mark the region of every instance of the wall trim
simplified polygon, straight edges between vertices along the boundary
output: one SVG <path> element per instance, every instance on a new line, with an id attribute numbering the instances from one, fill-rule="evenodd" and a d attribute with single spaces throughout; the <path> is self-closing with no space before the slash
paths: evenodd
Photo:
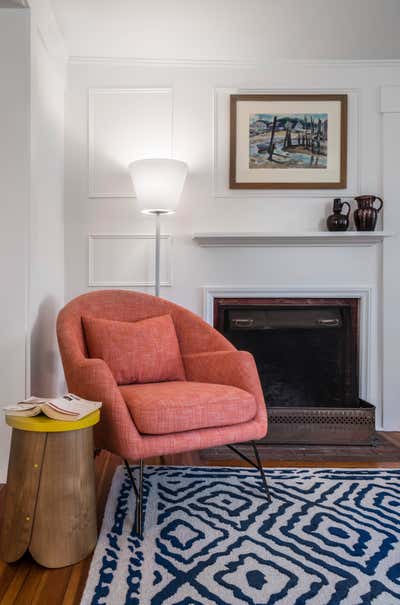
<path id="1" fill-rule="evenodd" d="M 273 298 L 277 297 L 296 298 L 356 298 L 360 300 L 360 322 L 359 381 L 360 397 L 368 401 L 371 397 L 371 387 L 370 382 L 372 357 L 370 350 L 373 338 L 373 330 L 376 319 L 376 295 L 375 288 L 369 285 L 356 287 L 344 286 L 318 286 L 314 285 L 286 286 L 274 285 L 270 286 L 204 286 L 203 291 L 203 316 L 206 322 L 213 326 L 214 316 L 214 298 L 261 298 L 268 297 Z M 383 410 L 377 401 L 376 417 L 378 428 L 383 424 Z"/>
<path id="2" fill-rule="evenodd" d="M 122 194 L 110 192 L 104 192 L 96 191 L 95 184 L 95 174 L 94 151 L 95 147 L 94 124 L 94 100 L 97 95 L 118 94 L 165 94 L 171 96 L 171 133 L 170 152 L 172 157 L 173 133 L 173 88 L 125 88 L 103 87 L 92 87 L 88 89 L 87 104 L 87 164 L 88 186 L 88 198 L 120 198 L 129 199 L 135 197 L 133 189 L 131 194 Z"/>
<path id="3" fill-rule="evenodd" d="M 368 247 L 376 245 L 383 242 L 385 238 L 392 237 L 393 233 L 380 231 L 368 232 L 349 231 L 343 232 L 317 231 L 304 232 L 238 232 L 234 233 L 226 232 L 219 232 L 193 233 L 192 240 L 202 247 L 272 247 L 305 246 L 309 247 L 322 246 L 348 246 Z"/>
<path id="4" fill-rule="evenodd" d="M 99 239 L 108 240 L 119 240 L 123 239 L 132 240 L 140 239 L 145 240 L 155 240 L 155 235 L 149 234 L 131 234 L 127 233 L 123 234 L 109 233 L 93 233 L 88 235 L 88 286 L 96 288 L 101 287 L 155 287 L 155 281 L 125 281 L 96 281 L 95 276 L 95 259 L 94 242 Z M 165 281 L 161 281 L 161 287 L 172 287 L 172 262 L 171 258 L 172 242 L 173 237 L 169 234 L 161 234 L 161 239 L 166 241 L 168 249 L 167 278 Z"/>
<path id="5" fill-rule="evenodd" d="M 389 86 L 382 86 L 380 90 L 380 109 L 381 113 L 400 113 L 400 85 L 391 85 Z"/>
<path id="6" fill-rule="evenodd" d="M 400 59 L 336 59 L 314 59 L 271 59 L 267 61 L 257 61 L 234 59 L 223 59 L 169 58 L 156 57 L 152 58 L 140 57 L 126 57 L 70 55 L 67 62 L 71 65 L 77 65 L 98 64 L 102 65 L 141 66 L 171 66 L 187 68 L 188 67 L 211 68 L 267 68 L 278 65 L 312 68 L 349 68 L 358 69 L 363 68 L 367 69 L 374 68 L 400 68 Z"/>

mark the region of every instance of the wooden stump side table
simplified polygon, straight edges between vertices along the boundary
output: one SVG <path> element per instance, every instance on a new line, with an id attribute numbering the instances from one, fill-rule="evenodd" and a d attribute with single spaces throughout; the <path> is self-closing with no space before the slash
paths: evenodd
<path id="1" fill-rule="evenodd" d="M 0 559 L 10 563 L 19 559 L 28 549 L 37 563 L 49 568 L 58 568 L 73 564 L 85 558 L 95 547 L 97 536 L 93 436 L 93 426 L 100 420 L 100 410 L 96 411 L 76 422 L 51 420 L 45 416 L 27 417 L 6 416 L 6 422 L 13 428 L 4 507 L 0 530 Z"/>

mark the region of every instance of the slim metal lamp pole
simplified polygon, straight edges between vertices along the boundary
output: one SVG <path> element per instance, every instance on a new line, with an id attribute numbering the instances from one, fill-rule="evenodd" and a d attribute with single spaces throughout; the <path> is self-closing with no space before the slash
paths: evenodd
<path id="1" fill-rule="evenodd" d="M 161 214 L 172 214 L 176 211 L 183 188 L 187 172 L 187 165 L 181 161 L 169 158 L 148 158 L 134 161 L 129 164 L 129 168 L 139 208 L 144 214 L 154 214 L 156 222 L 155 229 L 155 268 L 154 272 L 155 296 L 160 297 L 160 277 L 161 269 L 160 265 L 161 247 L 160 222 Z"/>
<path id="2" fill-rule="evenodd" d="M 156 227 L 155 250 L 155 295 L 159 298 L 160 292 L 160 216 L 161 212 L 155 212 L 156 218 Z"/>

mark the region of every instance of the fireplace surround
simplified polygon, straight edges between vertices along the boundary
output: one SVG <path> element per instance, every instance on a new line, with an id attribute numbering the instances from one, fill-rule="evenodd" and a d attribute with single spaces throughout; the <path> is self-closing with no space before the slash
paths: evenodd
<path id="1" fill-rule="evenodd" d="M 269 412 L 269 432 L 264 443 L 282 444 L 369 445 L 374 442 L 375 428 L 375 407 L 360 396 L 365 378 L 365 342 L 361 342 L 360 324 L 366 325 L 365 296 L 334 296 L 332 292 L 327 296 L 251 296 L 222 292 L 214 289 L 214 293 L 206 292 L 206 311 L 212 312 L 212 324 L 238 348 L 249 350 L 255 357 Z M 359 372 L 360 367 L 362 372 L 361 390 Z"/>

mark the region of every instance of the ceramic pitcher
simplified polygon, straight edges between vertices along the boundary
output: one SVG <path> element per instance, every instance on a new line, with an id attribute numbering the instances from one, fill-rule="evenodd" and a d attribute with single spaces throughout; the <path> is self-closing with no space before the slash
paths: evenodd
<path id="1" fill-rule="evenodd" d="M 348 229 L 349 223 L 350 204 L 347 202 L 342 202 L 340 198 L 335 198 L 333 205 L 333 214 L 330 215 L 327 220 L 327 226 L 329 231 L 345 231 Z M 342 212 L 345 205 L 347 208 L 347 212 Z"/>
<path id="2" fill-rule="evenodd" d="M 383 200 L 379 197 L 372 195 L 363 195 L 354 198 L 359 206 L 354 213 L 354 222 L 358 231 L 374 231 L 375 229 L 379 211 L 380 211 L 383 205 Z M 375 202 L 379 201 L 379 207 L 375 207 Z"/>

